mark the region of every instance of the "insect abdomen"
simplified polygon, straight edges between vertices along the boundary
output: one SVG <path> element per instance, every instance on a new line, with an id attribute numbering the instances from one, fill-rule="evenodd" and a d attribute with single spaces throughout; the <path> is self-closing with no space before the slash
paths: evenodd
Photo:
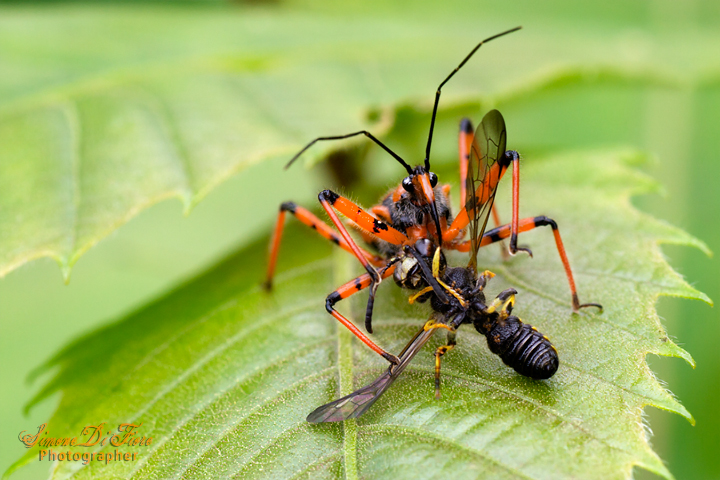
<path id="1" fill-rule="evenodd" d="M 559 363 L 557 352 L 550 341 L 531 326 L 523 323 L 517 316 L 510 316 L 503 320 L 497 321 L 486 334 L 488 345 L 491 351 L 501 357 L 504 363 L 523 375 L 535 379 L 548 379 L 557 371 Z"/>

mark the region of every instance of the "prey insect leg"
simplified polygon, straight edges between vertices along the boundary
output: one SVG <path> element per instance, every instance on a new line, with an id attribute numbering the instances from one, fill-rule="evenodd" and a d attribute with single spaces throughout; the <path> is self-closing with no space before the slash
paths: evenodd
<path id="1" fill-rule="evenodd" d="M 441 357 L 450 350 L 456 345 L 456 332 L 453 330 L 449 330 L 447 336 L 447 344 L 443 346 L 437 347 L 435 354 L 435 398 L 439 399 L 441 395 L 440 392 L 440 377 L 441 361 Z"/>

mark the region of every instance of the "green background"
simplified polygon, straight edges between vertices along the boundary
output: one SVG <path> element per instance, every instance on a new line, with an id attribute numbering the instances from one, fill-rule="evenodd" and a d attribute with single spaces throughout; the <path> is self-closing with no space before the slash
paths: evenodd
<path id="1" fill-rule="evenodd" d="M 656 154 L 657 162 L 646 169 L 666 187 L 665 195 L 636 198 L 634 203 L 644 210 L 681 227 L 706 242 L 713 251 L 720 252 L 720 229 L 716 220 L 720 212 L 719 165 L 715 155 L 720 148 L 720 69 L 697 59 L 720 56 L 720 8 L 716 2 L 612 2 L 592 7 L 557 1 L 542 4 L 485 2 L 482 6 L 504 22 L 490 32 L 484 24 L 480 37 L 519 23 L 530 30 L 534 23 L 550 24 L 566 35 L 585 35 L 584 26 L 613 38 L 617 35 L 638 36 L 638 49 L 648 49 L 663 60 L 666 47 L 674 51 L 673 61 L 661 62 L 667 75 L 693 73 L 692 80 L 668 87 L 661 82 L 632 82 L 608 79 L 561 83 L 544 89 L 519 102 L 503 104 L 502 111 L 510 123 L 512 146 L 526 154 L 556 148 L 628 145 Z M 37 388 L 24 381 L 31 370 L 70 340 L 141 305 L 255 237 L 255 231 L 270 230 L 279 201 L 291 198 L 308 206 L 327 180 L 323 173 L 296 168 L 291 175 L 281 173 L 282 156 L 248 169 L 217 188 L 185 218 L 179 201 L 166 201 L 146 210 L 83 256 L 74 268 L 70 285 L 64 285 L 56 263 L 46 258 L 32 262 L 0 279 L 0 416 L 3 435 L 0 439 L 0 471 L 25 452 L 15 436 L 22 430 L 31 430 L 49 418 L 56 400 L 44 402 L 24 418 L 21 409 Z M 696 358 L 695 371 L 679 359 L 648 358 L 652 368 L 697 419 L 694 427 L 678 416 L 648 408 L 648 422 L 654 434 L 652 444 L 677 478 L 703 479 L 720 478 L 716 449 L 720 442 L 720 418 L 716 407 L 720 384 L 720 363 L 715 342 L 720 330 L 713 308 L 701 303 L 663 297 L 658 305 L 670 335 Z M 293 6 L 320 15 L 336 15 L 345 8 L 351 17 L 372 18 L 376 15 L 436 18 L 441 30 L 465 15 L 462 3 L 415 9 L 411 3 L 396 3 L 377 12 L 362 3 L 332 7 L 324 4 Z M 720 296 L 716 262 L 695 250 L 665 246 L 672 263 L 695 287 L 717 300 Z M 229 9 L 228 14 L 241 14 L 246 7 L 281 11 L 285 5 L 256 6 L 194 3 L 190 6 L 172 5 L 166 8 Z M 17 473 L 14 478 L 41 478 L 49 467 L 35 463 Z M 660 45 L 643 43 L 647 31 Z M 608 52 L 608 58 L 623 58 L 628 52 Z M 46 4 L 36 8 L 63 9 L 65 5 Z M 15 9 L 19 5 L 9 4 L 0 9 Z M 552 51 L 541 54 L 552 60 Z M 241 224 L 232 219 L 249 219 Z M 643 471 L 638 477 L 652 477 Z"/>

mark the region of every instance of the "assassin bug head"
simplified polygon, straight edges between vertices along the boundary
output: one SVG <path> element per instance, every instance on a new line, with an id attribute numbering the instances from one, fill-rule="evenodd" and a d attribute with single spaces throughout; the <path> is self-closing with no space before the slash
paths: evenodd
<path id="1" fill-rule="evenodd" d="M 405 191 L 418 201 L 419 204 L 429 205 L 430 209 L 430 214 L 436 227 L 436 233 L 439 244 L 442 244 L 442 227 L 439 221 L 439 216 L 435 199 L 434 188 L 438 182 L 438 178 L 436 174 L 428 171 L 422 166 L 417 166 L 408 176 L 403 179 L 402 186 Z"/>
<path id="2" fill-rule="evenodd" d="M 415 171 L 410 175 L 404 178 L 402 182 L 402 185 L 406 192 L 413 194 L 422 189 L 422 184 L 421 184 L 418 176 L 424 174 L 424 169 L 421 167 L 416 167 Z M 427 175 L 430 186 L 432 189 L 436 186 L 438 182 L 438 178 L 436 174 L 432 172 L 428 172 Z M 417 173 L 419 169 L 423 172 Z"/>

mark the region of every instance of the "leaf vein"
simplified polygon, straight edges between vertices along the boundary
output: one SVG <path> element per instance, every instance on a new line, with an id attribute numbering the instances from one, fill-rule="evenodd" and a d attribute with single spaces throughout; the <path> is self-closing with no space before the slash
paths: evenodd
<path id="1" fill-rule="evenodd" d="M 309 472 L 313 467 L 324 465 L 328 463 L 332 460 L 342 456 L 342 452 L 339 451 L 320 458 L 310 463 L 304 468 L 300 470 L 289 479 L 290 480 L 300 478 L 304 474 Z"/>
<path id="2" fill-rule="evenodd" d="M 199 409 L 184 418 L 170 431 L 166 437 L 155 442 L 149 451 L 150 455 L 145 456 L 142 462 L 137 462 L 137 468 L 133 469 L 133 474 L 152 458 L 162 445 L 166 443 L 180 430 L 204 412 L 216 401 L 228 393 L 230 389 L 234 388 L 255 378 L 263 375 L 266 370 L 286 362 L 304 350 L 311 350 L 324 343 L 329 343 L 333 339 L 323 339 L 323 340 L 289 351 L 284 356 L 279 358 L 260 369 L 242 379 L 222 387 L 215 391 L 213 396 L 201 404 Z M 300 378 L 295 382 L 282 389 L 276 391 L 276 395 L 268 398 L 263 402 L 249 410 L 242 416 L 237 417 L 233 423 L 227 423 L 228 427 L 219 432 L 218 440 L 213 444 L 209 444 L 206 449 L 196 451 L 196 459 L 202 458 L 215 445 L 230 432 L 253 414 L 272 404 L 274 400 L 280 397 L 288 391 L 301 386 L 313 380 L 321 378 L 331 372 L 335 367 L 328 368 Z"/>
<path id="3" fill-rule="evenodd" d="M 610 448 L 626 453 L 631 453 L 624 449 L 607 443 L 605 440 L 593 434 L 581 425 L 569 418 L 537 401 L 506 388 L 501 387 L 499 384 L 488 380 L 470 376 L 452 371 L 447 371 L 447 373 L 443 372 L 444 375 L 461 379 L 470 383 L 474 383 L 488 386 L 535 407 L 561 420 L 570 425 L 588 437 L 597 441 Z M 411 370 L 434 374 L 434 371 L 420 366 L 415 366 Z"/>
<path id="4" fill-rule="evenodd" d="M 362 428 L 374 431 L 380 431 L 384 430 L 424 439 L 430 438 L 437 442 L 441 442 L 447 446 L 462 450 L 472 455 L 480 458 L 497 466 L 518 477 L 530 480 L 535 480 L 534 478 L 527 475 L 520 471 L 515 469 L 503 462 L 490 456 L 478 450 L 469 447 L 437 433 L 397 424 L 373 424 L 363 425 Z"/>

